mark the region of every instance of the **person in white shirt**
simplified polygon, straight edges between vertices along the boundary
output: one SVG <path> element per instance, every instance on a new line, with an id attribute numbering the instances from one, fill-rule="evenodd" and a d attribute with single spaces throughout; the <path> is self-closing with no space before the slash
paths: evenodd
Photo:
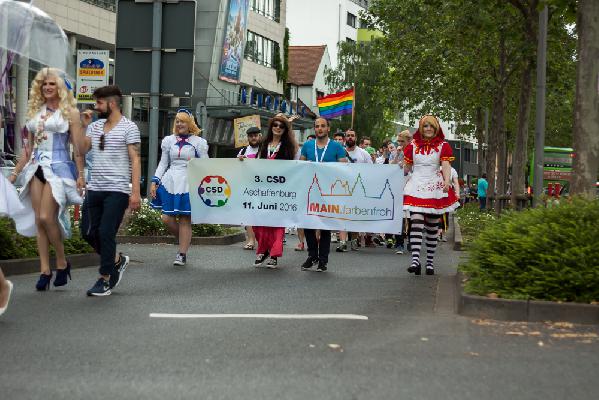
<path id="1" fill-rule="evenodd" d="M 346 152 L 350 163 L 363 163 L 372 164 L 372 159 L 369 153 L 357 145 L 357 135 L 355 131 L 350 129 L 345 132 L 345 140 Z M 350 249 L 356 251 L 358 248 L 359 233 L 349 233 L 341 230 L 340 235 L 340 243 L 336 250 L 338 252 L 347 252 L 347 241 L 349 236 L 350 242 Z"/>
<path id="2" fill-rule="evenodd" d="M 237 155 L 238 159 L 242 161 L 247 158 L 248 159 L 255 159 L 257 156 L 262 138 L 261 132 L 260 128 L 256 127 L 250 127 L 246 132 L 248 139 L 248 146 L 242 148 Z M 256 238 L 252 226 L 246 226 L 246 242 L 243 247 L 243 249 L 248 250 L 254 250 L 256 243 Z"/>

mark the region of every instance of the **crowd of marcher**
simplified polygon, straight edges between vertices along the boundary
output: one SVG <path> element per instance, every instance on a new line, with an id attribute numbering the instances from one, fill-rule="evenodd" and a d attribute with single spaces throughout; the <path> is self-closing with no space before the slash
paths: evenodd
<path id="1" fill-rule="evenodd" d="M 68 209 L 72 205 L 82 205 L 81 234 L 100 256 L 99 276 L 86 293 L 90 296 L 108 296 L 120 284 L 129 262 L 129 257 L 117 251 L 116 235 L 126 210 L 134 211 L 140 207 L 140 133 L 137 125 L 121 113 L 122 94 L 118 86 L 106 86 L 94 90 L 96 119 L 91 109 L 80 113 L 61 71 L 45 67 L 35 76 L 30 95 L 26 138 L 23 154 L 7 181 L 12 184 L 19 178 L 22 188 L 18 199 L 20 208 L 28 210 L 34 222 L 40 263 L 40 276 L 35 286 L 38 291 L 46 291 L 52 286 L 65 286 L 71 278 L 71 267 L 65 256 L 63 240 L 72 234 Z M 455 170 L 450 166 L 453 156 L 437 118 L 430 115 L 422 116 L 415 134 L 403 130 L 394 140 L 385 140 L 377 151 L 368 136 L 359 137 L 355 130 L 334 133 L 331 140 L 329 120 L 319 117 L 314 122 L 315 134 L 299 147 L 292 129 L 292 120 L 280 113 L 269 120 L 264 137 L 258 127 L 247 130 L 248 145 L 240 150 L 237 157 L 243 163 L 252 159 L 383 164 L 394 166 L 405 176 L 403 230 L 401 234 L 393 235 L 375 232 L 334 232 L 339 252 L 355 251 L 362 247 L 387 246 L 402 255 L 406 250 L 405 240 L 412 259 L 407 269 L 410 273 L 421 274 L 420 252 L 423 240 L 427 245 L 425 273 L 434 275 L 434 259 L 438 238 L 447 228 L 447 214 L 459 206 L 460 187 Z M 168 230 L 177 240 L 178 246 L 173 265 L 184 266 L 191 241 L 191 209 L 186 171 L 188 162 L 194 158 L 208 158 L 208 145 L 189 110 L 180 109 L 176 114 L 171 134 L 162 139 L 160 163 L 153 175 L 149 196 L 152 207 L 161 210 L 162 219 Z M 255 251 L 254 266 L 276 269 L 283 254 L 286 227 L 247 226 L 247 239 L 243 248 Z M 308 256 L 300 269 L 327 272 L 332 232 L 324 229 L 297 229 L 298 237 L 297 251 L 307 250 Z M 6 309 L 13 285 L 0 273 L 0 315 Z M 50 266 L 50 245 L 55 249 L 56 265 Z M 482 208 L 485 196 L 481 196 L 481 178 L 478 196 Z M 6 191 L 16 193 L 15 189 L 9 185 Z M 86 158 L 91 167 L 85 172 Z M 16 218 L 16 213 L 3 212 Z"/>

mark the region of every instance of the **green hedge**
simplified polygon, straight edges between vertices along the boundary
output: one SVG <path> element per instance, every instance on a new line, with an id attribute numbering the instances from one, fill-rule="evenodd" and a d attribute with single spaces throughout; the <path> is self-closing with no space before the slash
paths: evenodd
<path id="1" fill-rule="evenodd" d="M 131 215 L 124 232 L 129 235 L 140 236 L 168 236 L 169 234 L 164 224 L 161 219 L 161 212 L 151 207 L 145 198 L 139 210 Z M 235 232 L 234 229 L 224 227 L 217 224 L 200 224 L 198 225 L 192 225 L 192 235 L 198 237 L 223 236 Z"/>
<path id="2" fill-rule="evenodd" d="M 465 288 L 468 293 L 483 295 L 494 293 L 504 298 L 583 302 L 587 303 L 599 300 L 599 201 L 588 201 L 577 199 L 552 208 L 539 208 L 517 212 L 508 212 L 492 223 L 488 223 L 485 227 L 468 246 L 468 260 L 459 267 L 469 278 Z"/>
<path id="3" fill-rule="evenodd" d="M 0 259 L 4 260 L 9 259 L 28 258 L 38 257 L 36 239 L 24 237 L 17 233 L 14 224 L 12 220 L 8 218 L 0 218 Z M 65 250 L 65 254 L 77 254 L 93 252 L 93 250 L 80 236 L 78 226 L 72 225 L 72 237 L 64 242 Z M 51 247 L 51 254 L 54 254 L 54 250 Z"/>

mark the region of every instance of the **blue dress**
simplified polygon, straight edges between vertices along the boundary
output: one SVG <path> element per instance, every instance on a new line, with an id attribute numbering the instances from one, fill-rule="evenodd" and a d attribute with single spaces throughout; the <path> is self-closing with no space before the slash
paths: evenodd
<path id="1" fill-rule="evenodd" d="M 191 215 L 191 209 L 189 197 L 189 188 L 187 180 L 187 164 L 193 158 L 208 158 L 208 145 L 205 139 L 198 136 L 190 135 L 173 135 L 163 138 L 161 146 L 162 153 L 160 162 L 151 181 L 158 185 L 156 192 L 156 198 L 149 203 L 153 208 L 161 210 L 163 214 L 172 215 Z"/>

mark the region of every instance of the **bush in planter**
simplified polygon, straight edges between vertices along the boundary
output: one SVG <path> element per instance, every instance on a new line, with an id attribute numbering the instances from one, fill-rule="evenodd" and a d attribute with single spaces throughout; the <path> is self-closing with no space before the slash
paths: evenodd
<path id="1" fill-rule="evenodd" d="M 469 280 L 466 284 L 466 292 L 474 294 L 485 295 L 493 292 L 504 298 L 562 301 L 590 302 L 599 300 L 599 259 L 598 255 L 599 233 L 599 201 L 588 201 L 576 199 L 552 208 L 540 208 L 518 212 L 508 212 L 495 222 L 488 224 L 472 242 L 468 248 L 469 256 L 467 262 L 461 265 L 460 269 L 468 275 Z"/>
<path id="2" fill-rule="evenodd" d="M 147 199 L 144 199 L 141 203 L 140 209 L 130 215 L 128 224 L 125 231 L 128 235 L 139 236 L 162 236 L 167 235 L 167 229 L 161 219 L 161 212 L 151 207 Z"/>
<path id="3" fill-rule="evenodd" d="M 8 218 L 0 218 L 0 259 L 4 260 L 7 259 L 32 258 L 38 256 L 36 239 L 22 236 L 17 233 L 14 224 L 12 220 Z M 93 252 L 93 249 L 80 236 L 79 228 L 72 219 L 72 234 L 71 238 L 64 241 L 65 254 L 79 254 Z M 54 250 L 51 246 L 51 254 L 54 254 Z"/>
<path id="4" fill-rule="evenodd" d="M 473 240 L 487 225 L 497 220 L 497 216 L 492 212 L 481 212 L 478 203 L 471 202 L 466 204 L 458 209 L 456 212 L 456 216 L 458 220 L 465 244 L 467 244 Z"/>
<path id="5" fill-rule="evenodd" d="M 145 198 L 139 210 L 131 215 L 125 231 L 128 235 L 141 236 L 166 236 L 170 235 L 161 219 L 161 212 L 151 207 Z M 218 236 L 222 236 L 230 233 L 230 229 L 217 224 L 200 224 L 198 225 L 192 225 L 192 235 L 201 237 Z"/>

